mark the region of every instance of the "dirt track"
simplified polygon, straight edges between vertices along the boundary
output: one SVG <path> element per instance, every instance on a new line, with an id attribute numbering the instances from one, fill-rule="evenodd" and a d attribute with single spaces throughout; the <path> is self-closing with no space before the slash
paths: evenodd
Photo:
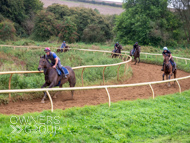
<path id="1" fill-rule="evenodd" d="M 71 97 L 70 91 L 56 92 L 57 98 L 53 99 L 54 107 L 54 109 L 64 109 L 76 106 L 81 107 L 87 105 L 95 105 L 108 102 L 108 98 L 105 90 L 87 90 L 83 91 L 76 91 L 73 100 Z M 125 82 L 123 83 L 136 83 L 152 81 L 158 81 L 162 80 L 162 72 L 160 71 L 161 67 L 161 66 L 147 64 L 141 63 L 138 65 L 134 66 L 132 62 L 133 75 L 132 78 Z M 35 99 L 37 100 L 27 101 L 22 101 L 14 103 L 10 103 L 7 105 L 1 105 L 0 108 L 0 113 L 7 114 L 21 114 L 29 112 L 40 112 L 44 110 L 50 109 L 50 103 L 47 99 L 45 104 L 40 104 L 40 99 Z M 148 86 L 144 86 L 140 87 L 136 87 L 108 89 L 110 93 L 111 97 L 111 101 L 114 102 L 124 100 L 134 100 L 139 98 L 141 99 L 148 98 L 152 97 L 152 93 L 150 87 Z M 170 94 L 171 93 L 175 93 L 179 91 L 177 84 L 176 83 L 175 87 L 172 81 L 172 85 L 169 89 L 165 84 L 153 85 L 153 88 L 155 92 L 155 96 L 162 95 Z M 180 85 L 181 85 L 182 91 L 189 89 L 190 89 L 190 79 L 186 79 L 188 80 L 179 81 Z M 182 77 L 190 75 L 190 74 L 185 72 L 181 71 L 178 70 L 177 77 Z"/>

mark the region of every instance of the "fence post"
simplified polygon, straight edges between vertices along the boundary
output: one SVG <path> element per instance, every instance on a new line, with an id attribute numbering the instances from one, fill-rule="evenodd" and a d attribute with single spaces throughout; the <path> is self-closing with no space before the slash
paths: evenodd
<path id="1" fill-rule="evenodd" d="M 154 91 L 150 83 L 149 85 L 152 91 L 153 98 L 154 100 Z"/>
<path id="2" fill-rule="evenodd" d="M 117 73 L 117 80 L 119 80 L 119 70 L 121 65 L 119 65 Z"/>
<path id="3" fill-rule="evenodd" d="M 103 70 L 103 85 L 105 85 L 104 76 L 104 71 L 105 73 L 106 65 Z"/>
<path id="4" fill-rule="evenodd" d="M 9 80 L 9 91 L 11 88 L 11 81 L 13 73 L 12 75 L 11 73 Z M 11 101 L 11 93 L 9 93 L 9 101 Z"/>
<path id="5" fill-rule="evenodd" d="M 187 64 L 187 60 L 185 60 L 186 66 Z"/>
<path id="6" fill-rule="evenodd" d="M 48 91 L 46 89 L 46 92 L 49 98 L 51 106 L 51 112 L 53 112 L 53 102 L 51 97 Z"/>
<path id="7" fill-rule="evenodd" d="M 179 88 L 179 92 L 181 95 L 181 88 L 179 83 L 177 79 L 176 81 L 177 83 Z"/>
<path id="8" fill-rule="evenodd" d="M 107 92 L 109 103 L 109 108 L 111 105 L 111 100 L 109 92 L 106 86 L 105 88 L 106 92 Z"/>
<path id="9" fill-rule="evenodd" d="M 85 68 L 84 67 L 81 74 L 82 85 L 83 87 L 83 73 Z"/>

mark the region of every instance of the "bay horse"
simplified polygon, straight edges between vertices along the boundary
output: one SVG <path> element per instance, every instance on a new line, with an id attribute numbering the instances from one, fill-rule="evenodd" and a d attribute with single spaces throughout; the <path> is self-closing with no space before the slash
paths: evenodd
<path id="1" fill-rule="evenodd" d="M 74 87 L 76 83 L 75 73 L 74 72 L 72 68 L 68 66 L 66 66 L 64 67 L 68 70 L 69 74 L 68 76 L 67 74 L 67 78 L 63 78 L 63 73 L 60 77 L 58 74 L 56 70 L 52 67 L 51 66 L 50 62 L 47 60 L 45 55 L 41 57 L 40 57 L 38 69 L 40 72 L 43 68 L 44 69 L 45 81 L 45 83 L 40 87 L 43 88 L 49 86 L 49 88 L 50 88 L 54 87 L 59 86 L 60 89 L 64 83 L 69 82 L 70 86 L 70 87 Z M 45 100 L 47 96 L 46 92 L 44 92 L 44 96 L 41 101 L 42 103 L 46 102 L 43 100 Z M 72 96 L 73 98 L 73 95 L 74 91 L 71 91 Z M 56 98 L 55 96 L 54 98 Z"/>
<path id="2" fill-rule="evenodd" d="M 140 63 L 140 54 L 141 48 L 142 47 L 138 46 L 133 56 L 134 56 L 135 64 L 133 65 L 136 65 L 137 61 L 137 57 L 139 59 L 138 63 Z M 132 54 L 133 48 L 130 52 L 130 56 L 132 56 Z"/>
<path id="3" fill-rule="evenodd" d="M 118 56 L 123 57 L 119 54 L 121 54 L 121 50 L 123 49 L 121 45 L 119 45 L 116 50 L 116 51 L 113 50 L 111 55 L 113 59 L 114 56 L 116 58 Z"/>
<path id="4" fill-rule="evenodd" d="M 169 56 L 165 55 L 164 56 L 164 72 L 162 76 L 163 76 L 163 81 L 164 79 L 165 74 L 166 76 L 166 80 L 170 79 L 171 75 L 172 77 L 172 72 L 174 74 L 174 78 L 176 78 L 177 70 L 172 71 L 174 70 L 171 68 L 175 68 L 173 67 L 172 66 L 172 65 L 169 59 Z M 170 87 L 170 81 L 168 84 L 168 87 Z M 175 85 L 175 80 L 174 83 Z"/>
<path id="5" fill-rule="evenodd" d="M 65 46 L 65 48 L 63 48 L 57 49 L 57 52 L 65 52 L 69 51 L 70 46 L 69 48 L 69 46 Z"/>

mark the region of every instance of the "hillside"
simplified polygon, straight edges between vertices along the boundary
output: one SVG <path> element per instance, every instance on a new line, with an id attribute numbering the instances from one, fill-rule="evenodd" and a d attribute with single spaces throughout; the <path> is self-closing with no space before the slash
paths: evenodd
<path id="1" fill-rule="evenodd" d="M 122 8 L 118 8 L 109 6 L 105 6 L 101 5 L 91 4 L 79 2 L 66 1 L 58 0 L 40 0 L 44 3 L 44 7 L 48 7 L 48 6 L 53 4 L 54 3 L 63 4 L 68 6 L 69 7 L 82 7 L 96 9 L 94 8 L 98 9 L 101 14 L 110 14 L 108 15 L 118 14 L 118 15 L 124 11 Z"/>

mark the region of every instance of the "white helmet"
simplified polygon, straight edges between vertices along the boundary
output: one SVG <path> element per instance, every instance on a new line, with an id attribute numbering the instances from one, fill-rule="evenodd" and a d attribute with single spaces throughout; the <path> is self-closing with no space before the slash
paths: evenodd
<path id="1" fill-rule="evenodd" d="M 168 50 L 167 47 L 164 47 L 163 50 Z"/>

